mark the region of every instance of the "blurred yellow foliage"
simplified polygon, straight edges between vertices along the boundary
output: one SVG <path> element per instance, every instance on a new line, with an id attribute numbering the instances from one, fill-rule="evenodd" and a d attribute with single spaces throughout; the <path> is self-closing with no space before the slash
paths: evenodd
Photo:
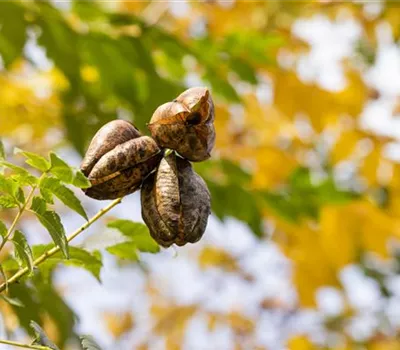
<path id="1" fill-rule="evenodd" d="M 304 114 L 309 117 L 313 128 L 319 132 L 323 130 L 329 125 L 335 123 L 340 116 L 347 115 L 354 117 L 358 116 L 362 110 L 367 97 L 367 89 L 360 76 L 354 72 L 347 72 L 347 82 L 346 86 L 343 90 L 336 92 L 331 92 L 323 89 L 314 83 L 308 83 L 302 82 L 295 72 L 279 69 L 272 76 L 274 83 L 274 102 L 277 108 L 289 118 L 294 118 L 300 114 Z"/>
<path id="2" fill-rule="evenodd" d="M 59 72 L 55 70 L 45 73 L 29 72 L 28 68 L 22 64 L 11 71 L 0 75 L 0 111 L 1 121 L 0 136 L 5 135 L 12 138 L 15 144 L 21 146 L 35 147 L 35 141 L 41 141 L 45 144 L 46 142 L 45 137 L 49 129 L 60 127 L 60 115 L 61 103 L 57 92 L 65 86 L 65 82 Z"/>
<path id="3" fill-rule="evenodd" d="M 225 251 L 221 249 L 215 248 L 210 246 L 206 246 L 201 252 L 199 258 L 199 263 L 200 267 L 204 268 L 213 267 L 217 267 L 229 272 L 237 271 L 238 267 L 237 266 L 236 260 Z"/>
<path id="4" fill-rule="evenodd" d="M 127 332 L 131 330 L 134 326 L 134 320 L 130 312 L 117 313 L 111 312 L 105 312 L 103 316 L 106 323 L 107 328 L 113 336 L 114 338 L 118 338 Z"/>
<path id="5" fill-rule="evenodd" d="M 297 336 L 292 338 L 291 338 L 288 343 L 288 350 L 309 350 L 316 349 L 316 348 L 310 341 L 306 336 Z"/>

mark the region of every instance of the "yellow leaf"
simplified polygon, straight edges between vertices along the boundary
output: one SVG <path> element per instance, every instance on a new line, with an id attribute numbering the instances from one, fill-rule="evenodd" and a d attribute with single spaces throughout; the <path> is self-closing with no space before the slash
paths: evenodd
<path id="1" fill-rule="evenodd" d="M 360 247 L 359 226 L 359 222 L 354 220 L 347 208 L 347 206 L 327 206 L 322 209 L 320 222 L 321 228 L 321 233 L 320 237 L 322 250 L 334 268 L 338 270 L 347 264 L 353 262 L 356 258 Z M 346 216 L 347 219 L 343 220 Z"/>
<path id="2" fill-rule="evenodd" d="M 228 323 L 232 328 L 235 333 L 238 334 L 242 336 L 247 336 L 254 331 L 255 326 L 254 321 L 237 312 L 232 312 L 227 315 L 227 319 Z"/>
<path id="3" fill-rule="evenodd" d="M 0 312 L 2 316 L 4 324 L 5 329 L 8 331 L 13 332 L 20 326 L 19 321 L 19 320 L 12 307 L 9 303 L 3 300 L 0 300 Z"/>
<path id="4" fill-rule="evenodd" d="M 315 307 L 315 292 L 317 288 L 326 285 L 338 285 L 336 271 L 331 265 L 326 254 L 321 248 L 319 233 L 317 229 L 312 229 L 305 224 L 296 224 L 290 225 L 286 223 L 279 223 L 279 229 L 284 227 L 285 237 L 278 238 L 278 241 L 288 257 L 293 260 L 293 279 L 296 286 L 300 304 L 306 307 Z"/>
<path id="5" fill-rule="evenodd" d="M 400 341 L 398 340 L 393 339 L 393 340 L 388 339 L 388 340 L 375 341 L 371 344 L 369 345 L 367 349 L 370 350 L 399 350 L 400 348 Z"/>
<path id="6" fill-rule="evenodd" d="M 291 338 L 288 343 L 288 350 L 309 350 L 316 349 L 316 348 L 307 337 L 303 336 L 297 336 L 292 338 Z"/>
<path id="7" fill-rule="evenodd" d="M 211 333 L 214 330 L 217 324 L 219 318 L 217 314 L 211 313 L 209 314 L 208 315 L 208 329 Z"/>
<path id="8" fill-rule="evenodd" d="M 134 321 L 132 316 L 130 312 L 119 313 L 105 312 L 104 317 L 106 324 L 107 328 L 114 337 L 118 338 L 125 333 L 130 330 L 131 330 L 134 325 Z"/>
<path id="9" fill-rule="evenodd" d="M 199 264 L 203 269 L 211 267 L 218 267 L 226 271 L 232 272 L 237 270 L 237 264 L 235 259 L 226 252 L 221 249 L 209 246 L 206 246 L 201 252 L 199 256 Z"/>
<path id="10" fill-rule="evenodd" d="M 181 306 L 170 304 L 165 306 L 161 305 L 153 305 L 151 308 L 151 313 L 156 320 L 154 330 L 157 334 L 162 335 L 169 334 L 175 331 L 177 334 L 181 334 L 185 328 L 186 324 L 196 311 L 197 310 L 196 306 Z"/>
<path id="11" fill-rule="evenodd" d="M 56 343 L 59 341 L 60 337 L 60 331 L 55 322 L 49 315 L 47 312 L 41 315 L 41 316 L 43 323 L 43 329 L 47 336 L 48 335 L 51 340 Z"/>
<path id="12" fill-rule="evenodd" d="M 292 119 L 300 113 L 303 113 L 309 117 L 314 128 L 318 131 L 324 130 L 328 124 L 332 124 L 336 122 L 339 116 L 345 115 L 358 116 L 362 110 L 368 93 L 366 88 L 360 76 L 354 73 L 349 73 L 347 76 L 348 84 L 341 92 L 330 92 L 323 89 L 314 84 L 303 83 L 294 72 L 281 69 L 274 72 L 272 76 L 274 81 L 274 104 L 287 116 Z"/>

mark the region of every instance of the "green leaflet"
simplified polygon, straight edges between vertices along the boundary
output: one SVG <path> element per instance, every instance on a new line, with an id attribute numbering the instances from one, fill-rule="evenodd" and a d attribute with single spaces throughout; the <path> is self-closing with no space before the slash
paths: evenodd
<path id="1" fill-rule="evenodd" d="M 21 154 L 27 158 L 26 163 L 35 168 L 43 172 L 45 172 L 50 169 L 50 164 L 48 160 L 47 160 L 43 157 L 34 153 L 21 150 L 17 148 L 14 151 L 15 154 Z"/>
<path id="2" fill-rule="evenodd" d="M 65 186 L 61 184 L 59 180 L 55 178 L 44 178 L 40 184 L 40 190 L 43 197 L 48 203 L 51 198 L 51 194 L 53 194 L 62 202 L 67 206 L 76 212 L 88 221 L 87 215 L 79 199 L 75 196 L 74 192 Z"/>
<path id="3" fill-rule="evenodd" d="M 65 265 L 79 267 L 86 269 L 89 272 L 100 282 L 100 273 L 102 266 L 101 256 L 95 256 L 94 254 L 87 251 L 82 248 L 71 246 L 69 248 L 69 259 L 64 258 L 61 252 L 59 252 L 52 256 L 46 259 L 39 267 L 43 274 L 45 279 L 48 280 L 52 271 L 57 265 L 61 263 Z M 45 252 L 52 248 L 52 245 L 37 245 L 32 247 L 34 257 L 37 258 Z"/>
<path id="4" fill-rule="evenodd" d="M 20 265 L 28 267 L 30 274 L 33 270 L 33 257 L 31 249 L 24 235 L 21 231 L 17 230 L 14 233 L 14 235 L 12 240 L 14 244 L 16 258 Z"/>

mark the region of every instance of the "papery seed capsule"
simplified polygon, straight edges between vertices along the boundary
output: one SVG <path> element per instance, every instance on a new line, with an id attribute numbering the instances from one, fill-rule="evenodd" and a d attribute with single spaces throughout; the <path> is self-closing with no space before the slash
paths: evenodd
<path id="1" fill-rule="evenodd" d="M 82 163 L 81 168 L 93 186 L 84 190 L 86 195 L 93 198 L 101 200 L 106 199 L 114 199 L 132 193 L 138 189 L 146 176 L 157 167 L 162 157 L 162 152 L 154 140 L 147 136 L 140 136 L 139 131 L 131 124 L 122 120 L 117 120 L 109 123 L 102 127 L 97 133 L 93 139 Z"/>
<path id="2" fill-rule="evenodd" d="M 160 245 L 167 247 L 174 243 L 180 246 L 184 245 L 189 242 L 194 243 L 198 241 L 203 235 L 207 225 L 208 218 L 211 212 L 211 198 L 207 186 L 204 181 L 193 169 L 190 163 L 186 160 L 171 154 L 161 160 L 160 164 L 156 172 L 152 174 L 144 181 L 141 192 L 142 216 L 149 229 L 152 236 Z"/>
<path id="3" fill-rule="evenodd" d="M 214 118 L 214 107 L 210 92 L 207 88 L 197 87 L 186 90 L 172 102 L 165 103 L 156 109 L 148 126 L 151 132 L 152 136 L 161 147 L 169 148 L 177 151 L 183 157 L 192 161 L 202 161 L 210 157 L 210 153 L 215 143 L 215 129 L 213 124 Z"/>

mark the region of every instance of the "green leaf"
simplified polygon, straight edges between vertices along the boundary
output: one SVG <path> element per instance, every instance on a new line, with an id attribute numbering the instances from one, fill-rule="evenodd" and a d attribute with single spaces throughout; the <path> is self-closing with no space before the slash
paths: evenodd
<path id="1" fill-rule="evenodd" d="M 41 186 L 40 189 L 40 193 L 44 201 L 49 204 L 54 204 L 53 198 L 53 194 L 51 190 L 48 189 Z"/>
<path id="2" fill-rule="evenodd" d="M 5 285 L 5 289 L 7 293 L 8 287 L 8 278 L 4 268 L 4 260 L 0 265 L 0 272 L 3 278 Z M 17 268 L 18 270 L 18 265 Z"/>
<path id="3" fill-rule="evenodd" d="M 11 305 L 18 307 L 23 307 L 25 306 L 19 299 L 15 298 L 11 298 L 3 294 L 0 294 L 0 298 L 2 299 Z"/>
<path id="4" fill-rule="evenodd" d="M 46 212 L 47 208 L 46 202 L 43 198 L 36 196 L 32 199 L 32 201 L 30 209 L 37 213 L 42 214 L 45 212 Z"/>
<path id="5" fill-rule="evenodd" d="M 0 208 L 7 209 L 14 208 L 18 206 L 17 202 L 16 201 L 12 196 L 8 195 L 4 195 L 0 196 Z"/>
<path id="6" fill-rule="evenodd" d="M 138 250 L 142 252 L 155 253 L 159 252 L 160 248 L 156 241 L 148 234 L 144 235 L 143 233 L 143 235 L 139 235 L 135 236 L 132 240 L 135 244 Z"/>
<path id="7" fill-rule="evenodd" d="M 134 242 L 123 242 L 107 248 L 106 249 L 108 252 L 122 259 L 124 259 L 134 261 L 138 261 L 137 247 L 136 246 Z"/>
<path id="8" fill-rule="evenodd" d="M 100 346 L 96 343 L 92 336 L 88 335 L 81 335 L 80 338 L 83 350 L 102 350 Z"/>
<path id="9" fill-rule="evenodd" d="M 68 243 L 66 237 L 64 228 L 61 222 L 60 218 L 56 212 L 52 211 L 47 211 L 43 212 L 42 205 L 38 206 L 39 211 L 35 211 L 36 206 L 32 207 L 38 219 L 43 226 L 47 229 L 55 244 L 59 246 L 64 255 L 64 257 L 68 259 L 69 257 Z"/>
<path id="10" fill-rule="evenodd" d="M 288 183 L 286 187 L 275 192 L 263 192 L 262 197 L 267 205 L 278 215 L 287 220 L 294 222 L 298 220 L 302 217 L 310 217 L 316 219 L 318 218 L 320 209 L 323 205 L 330 204 L 342 204 L 358 197 L 357 193 L 342 190 L 337 187 L 331 174 L 327 173 L 324 179 L 317 181 L 313 181 L 311 171 L 303 167 L 299 167 L 293 171 L 288 180 Z M 307 197 L 307 201 L 303 200 Z"/>
<path id="11" fill-rule="evenodd" d="M 53 350 L 59 350 L 59 349 L 48 337 L 44 331 L 36 322 L 32 320 L 30 323 L 30 326 L 33 330 L 35 334 L 35 339 L 32 344 L 46 346 Z"/>
<path id="12" fill-rule="evenodd" d="M 5 237 L 8 231 L 8 230 L 5 224 L 1 221 L 0 222 L 0 236 Z"/>
<path id="13" fill-rule="evenodd" d="M 141 223 L 134 222 L 130 220 L 121 219 L 117 219 L 117 220 L 112 221 L 107 224 L 107 227 L 112 228 L 114 228 L 118 230 L 124 235 L 130 238 L 133 238 L 138 235 L 149 234 L 149 230 L 148 230 L 147 226 Z"/>
<path id="14" fill-rule="evenodd" d="M 259 82 L 256 76 L 256 73 L 251 65 L 241 59 L 232 58 L 230 63 L 231 67 L 243 81 L 245 81 L 253 85 L 255 85 Z"/>
<path id="15" fill-rule="evenodd" d="M 84 174 L 79 170 L 76 171 L 72 184 L 76 187 L 83 188 L 87 188 L 91 187 L 91 183 L 90 182 Z"/>
<path id="16" fill-rule="evenodd" d="M 18 189 L 16 193 L 16 198 L 21 204 L 25 203 L 25 197 L 24 192 L 22 188 L 18 188 Z"/>
<path id="17" fill-rule="evenodd" d="M 0 160 L 5 160 L 6 157 L 5 152 L 4 145 L 1 139 L 0 140 Z"/>
<path id="18" fill-rule="evenodd" d="M 76 212 L 88 221 L 87 215 L 80 201 L 70 189 L 61 184 L 59 180 L 54 178 L 44 178 L 40 184 L 40 188 L 42 196 L 46 199 L 46 196 L 49 196 L 49 192 L 52 193 L 61 201 L 67 206 Z"/>
<path id="19" fill-rule="evenodd" d="M 38 270 L 28 281 L 24 282 L 24 279 L 21 279 L 18 284 L 13 284 L 9 285 L 9 292 L 8 296 L 21 301 L 26 306 L 22 308 L 12 306 L 14 312 L 17 316 L 20 324 L 28 333 L 34 336 L 34 332 L 30 325 L 31 319 L 41 325 L 43 321 L 43 316 L 45 313 L 48 317 L 57 334 L 57 343 L 62 350 L 68 347 L 65 344 L 66 340 L 75 337 L 73 330 L 75 319 L 74 314 L 54 288 L 52 284 L 43 283 L 43 277 Z"/>
<path id="20" fill-rule="evenodd" d="M 0 192 L 2 192 L 11 195 L 13 198 L 17 192 L 18 188 L 18 184 L 11 178 L 8 178 L 1 174 L 0 175 Z"/>
<path id="21" fill-rule="evenodd" d="M 15 256 L 20 265 L 20 266 L 24 266 L 28 267 L 30 274 L 33 270 L 33 257 L 31 249 L 24 235 L 21 231 L 17 230 L 15 232 L 12 240 L 14 244 L 15 250 Z"/>
<path id="22" fill-rule="evenodd" d="M 148 227 L 144 224 L 122 219 L 118 219 L 111 222 L 106 227 L 118 229 L 123 235 L 127 237 L 135 244 L 136 248 L 143 252 L 147 252 L 154 253 L 158 252 L 160 248 L 151 236 Z M 128 241 L 123 243 L 129 243 Z"/>
<path id="23" fill-rule="evenodd" d="M 48 258 L 41 264 L 39 268 L 44 274 L 47 280 L 54 267 L 58 264 L 61 263 L 68 266 L 73 266 L 83 268 L 89 272 L 100 282 L 100 273 L 102 266 L 101 256 L 95 256 L 94 254 L 87 251 L 82 248 L 71 246 L 69 248 L 69 259 L 65 259 L 60 252 L 59 252 Z M 32 247 L 34 257 L 36 258 L 52 248 L 52 245 L 37 245 Z"/>
<path id="24" fill-rule="evenodd" d="M 1 269 L 4 276 L 4 272 L 19 270 L 19 265 L 17 261 L 10 255 L 0 264 L 0 267 L 1 265 L 0 271 Z"/>
<path id="25" fill-rule="evenodd" d="M 0 160 L 0 166 L 3 166 L 8 168 L 14 171 L 15 173 L 24 175 L 28 176 L 32 176 L 27 170 L 21 167 L 9 162 L 4 160 Z"/>
<path id="26" fill-rule="evenodd" d="M 72 183 L 73 179 L 73 171 L 69 165 L 58 156 L 55 153 L 51 152 L 50 154 L 50 158 L 51 166 L 50 171 L 52 174 L 63 182 L 68 183 Z"/>
<path id="27" fill-rule="evenodd" d="M 21 150 L 17 148 L 14 151 L 15 154 L 21 154 L 27 158 L 26 163 L 35 168 L 43 172 L 45 172 L 49 170 L 50 166 L 50 164 L 48 160 L 47 160 L 43 157 L 34 153 Z"/>
<path id="28" fill-rule="evenodd" d="M 27 174 L 15 174 L 10 177 L 13 181 L 14 181 L 20 186 L 28 186 L 26 185 L 32 186 L 36 185 L 38 182 L 38 178 L 33 175 L 29 173 Z"/>
<path id="29" fill-rule="evenodd" d="M 21 57 L 26 40 L 27 34 L 26 36 L 27 23 L 25 17 L 24 9 L 18 4 L 6 1 L 0 3 L 0 53 L 6 68 L 7 68 L 19 57 Z"/>
<path id="30" fill-rule="evenodd" d="M 12 170 L 14 173 L 9 179 L 9 180 L 13 180 L 16 184 L 21 186 L 24 185 L 33 185 L 37 183 L 37 178 L 31 174 L 25 169 L 19 166 L 13 164 L 9 162 L 2 160 L 0 160 L 0 166 L 3 166 L 8 168 Z M 0 174 L 0 176 L 4 177 L 4 175 Z M 1 185 L 1 180 L 0 183 Z"/>

